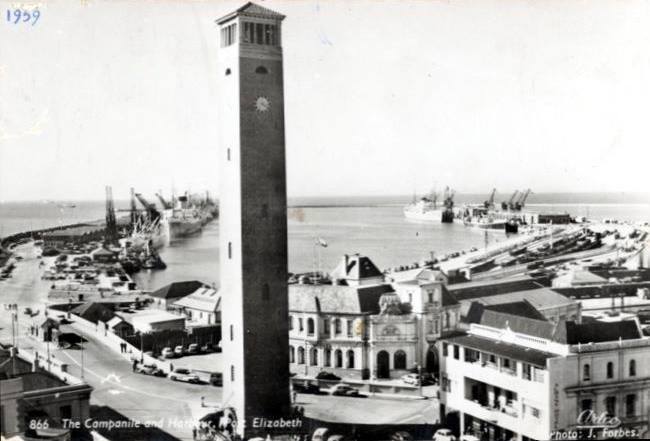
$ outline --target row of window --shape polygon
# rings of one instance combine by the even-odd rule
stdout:
[[[241,36],[242,42],[247,43],[263,45],[277,46],[279,42],[278,34],[276,25],[269,24],[245,22],[243,25],[243,31]],[[232,24],[221,29],[221,47],[227,47],[235,43],[237,38],[237,24]]]
[[[339,349],[335,350],[333,354],[335,358],[332,360],[332,352],[329,348],[324,351],[324,367],[332,367],[332,362],[333,360],[333,367],[340,368],[344,368],[343,359],[343,351]],[[294,347],[290,346],[289,351],[290,359],[290,363],[306,364],[305,353],[305,348],[301,346],[296,351]],[[346,352],[346,359],[345,368],[355,369],[355,357],[353,349]],[[318,354],[318,350],[312,347],[309,351],[309,365],[314,366],[319,366]]]
[[[583,381],[591,381],[591,365],[588,363],[583,365],[583,370],[582,377]],[[633,359],[628,362],[628,377],[634,377],[637,375],[636,370],[636,361]],[[607,363],[606,370],[606,379],[612,379],[615,377],[614,370],[614,363],[610,361]]]
[[[637,394],[627,394],[625,397],[625,417],[631,417],[636,415]],[[609,416],[613,416],[617,415],[616,408],[616,396],[607,396],[604,401],[606,412]],[[594,410],[593,407],[593,399],[582,399],[581,404],[581,410],[584,411]]]
[[[330,320],[324,318],[323,323],[324,328],[323,330],[324,334],[329,335],[331,332],[331,325],[334,329],[334,335],[340,335],[343,333],[342,328],[343,320],[336,318],[332,320],[330,325]],[[306,319],[307,335],[315,335],[315,320],[311,318]],[[348,337],[353,337],[354,333],[354,320],[349,319],[345,321],[346,327],[346,332]],[[305,331],[304,321],[302,317],[297,319],[299,333]],[[294,317],[289,314],[289,329],[294,331]]]

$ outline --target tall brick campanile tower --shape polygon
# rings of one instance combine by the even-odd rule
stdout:
[[[252,424],[255,418],[274,418],[288,415],[290,410],[288,335],[287,240],[287,220],[283,79],[283,60],[281,44],[281,24],[283,15],[251,3],[218,20],[220,39],[218,58],[220,160],[220,260],[222,310],[223,384],[223,406],[236,409],[237,432],[247,437],[256,433]]]

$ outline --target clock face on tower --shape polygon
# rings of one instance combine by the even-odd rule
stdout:
[[[255,104],[255,110],[259,112],[267,112],[270,108],[270,102],[266,97],[262,96],[261,96],[256,99]]]

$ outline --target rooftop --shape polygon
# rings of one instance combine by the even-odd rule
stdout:
[[[383,294],[393,292],[393,288],[387,284],[377,284],[379,285],[359,286],[333,285],[289,285],[289,311],[295,311],[317,313],[362,314],[376,314],[380,312],[379,300]]]
[[[202,282],[195,280],[190,281],[174,282],[154,291],[150,294],[152,297],[164,299],[177,299],[191,294],[200,288],[206,285]]]
[[[500,356],[520,361],[541,367],[546,367],[546,360],[558,356],[551,353],[525,347],[500,341],[469,334],[468,334],[443,339],[450,344],[456,344],[483,352],[491,353]]]
[[[222,24],[238,16],[242,16],[266,18],[271,18],[279,20],[283,20],[285,16],[277,12],[267,8],[263,7],[251,2],[248,2],[236,10],[216,20],[216,24]]]
[[[358,254],[348,255],[346,253],[339,264],[332,272],[331,276],[333,280],[341,279],[344,280],[348,279],[357,281],[370,278],[383,277],[383,274],[372,261],[369,257]]]
[[[221,298],[217,290],[208,286],[202,286],[194,292],[187,296],[173,303],[173,305],[193,309],[210,312],[217,312],[220,308],[220,302]]]

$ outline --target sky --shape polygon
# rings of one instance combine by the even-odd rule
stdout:
[[[502,193],[528,187],[537,192],[648,192],[650,77],[650,2],[638,1],[511,0],[451,1],[270,1],[258,2],[287,16],[283,24],[288,196],[315,196],[409,194],[449,185],[464,193],[488,193],[494,186]],[[218,93],[216,89],[218,34],[214,21],[245,2],[184,0],[136,1],[103,0],[20,2],[0,0],[0,201],[54,199],[64,200],[103,199],[105,185],[112,185],[115,198],[126,199],[131,185],[147,196],[157,192],[218,190]],[[18,4],[39,5],[40,16],[36,24],[7,22],[6,10]]]

